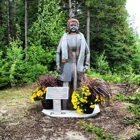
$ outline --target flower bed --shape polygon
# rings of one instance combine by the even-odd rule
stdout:
[[[87,108],[88,110],[89,108],[90,110],[89,114],[90,113],[94,112],[91,109],[94,109],[95,105],[96,104],[100,104],[104,103],[108,98],[109,100],[110,93],[110,89],[108,84],[104,81],[97,78],[91,78],[87,77],[83,82],[82,80],[81,87],[77,89],[77,90],[73,92],[71,101],[73,105],[74,109],[76,109],[76,110],[79,114],[88,113]]]

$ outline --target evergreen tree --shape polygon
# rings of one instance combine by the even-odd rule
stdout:
[[[29,40],[30,46],[35,47],[36,53],[38,54],[40,50],[44,49],[44,54],[41,54],[41,56],[37,55],[36,57],[41,57],[37,59],[40,60],[40,64],[46,65],[46,67],[50,70],[54,70],[55,58],[55,54],[56,48],[62,35],[65,31],[65,27],[63,25],[65,20],[64,18],[64,14],[61,10],[59,3],[57,0],[49,1],[51,0],[41,0],[39,1],[38,10],[38,15],[37,19],[29,30]],[[52,64],[53,62],[53,66]]]
[[[61,36],[65,31],[65,28],[63,27],[63,23],[65,19],[64,20],[64,15],[60,8],[59,3],[57,0],[51,0],[53,1],[47,0],[41,0],[39,1],[38,10],[38,15],[37,19],[34,23],[32,27],[30,28],[29,33],[29,43],[37,46],[39,45],[43,46],[44,50],[47,46],[50,50],[51,47],[55,47],[55,49],[57,44],[58,46],[58,42]]]
[[[91,51],[92,55],[91,60],[91,64],[95,69],[96,67],[96,61],[99,55],[100,55],[104,52],[105,52],[106,60],[108,61],[110,68],[112,72],[119,71],[127,71],[128,69],[127,65],[131,65],[131,61],[135,52],[135,35],[134,37],[130,28],[129,29],[129,24],[127,20],[128,15],[125,7],[126,3],[126,0],[116,1],[109,0],[107,1],[103,1],[99,0],[94,3],[94,7],[91,11],[92,15],[91,16],[91,26],[95,27],[91,29]]]

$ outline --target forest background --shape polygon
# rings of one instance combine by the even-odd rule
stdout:
[[[39,76],[44,75],[51,72],[55,73],[56,68],[55,63],[55,52],[60,39],[63,33],[67,31],[67,20],[72,17],[77,18],[81,24],[79,29],[85,36],[91,52],[91,62],[88,74],[94,73],[94,75],[99,74],[105,80],[112,80],[116,82],[132,82],[140,85],[140,41],[137,32],[132,27],[133,21],[129,20],[129,16],[125,6],[126,6],[126,0],[68,0],[19,0],[1,0],[0,5],[0,88],[11,87],[27,84],[36,81]]]

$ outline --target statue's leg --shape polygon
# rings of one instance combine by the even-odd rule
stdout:
[[[77,71],[75,67],[74,71],[73,84],[73,89],[74,91],[77,90]]]
[[[77,76],[76,65],[75,68],[73,71],[73,77],[70,83],[69,88],[69,93],[68,106],[69,109],[72,110],[74,109],[71,101],[71,98],[73,91],[77,90]]]
[[[62,110],[66,110],[67,108],[67,104],[68,100],[66,99],[64,100],[62,100]],[[69,82],[63,82],[63,87],[69,87]]]
[[[68,109],[73,110],[73,106],[71,101],[71,97],[73,92],[73,79],[69,84],[69,93],[68,104],[67,102],[68,106]]]

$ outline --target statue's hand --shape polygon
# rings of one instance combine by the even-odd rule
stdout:
[[[61,73],[61,69],[60,65],[57,65],[57,72],[60,73]]]
[[[87,72],[87,71],[89,67],[88,65],[85,65],[83,71],[86,72]]]

